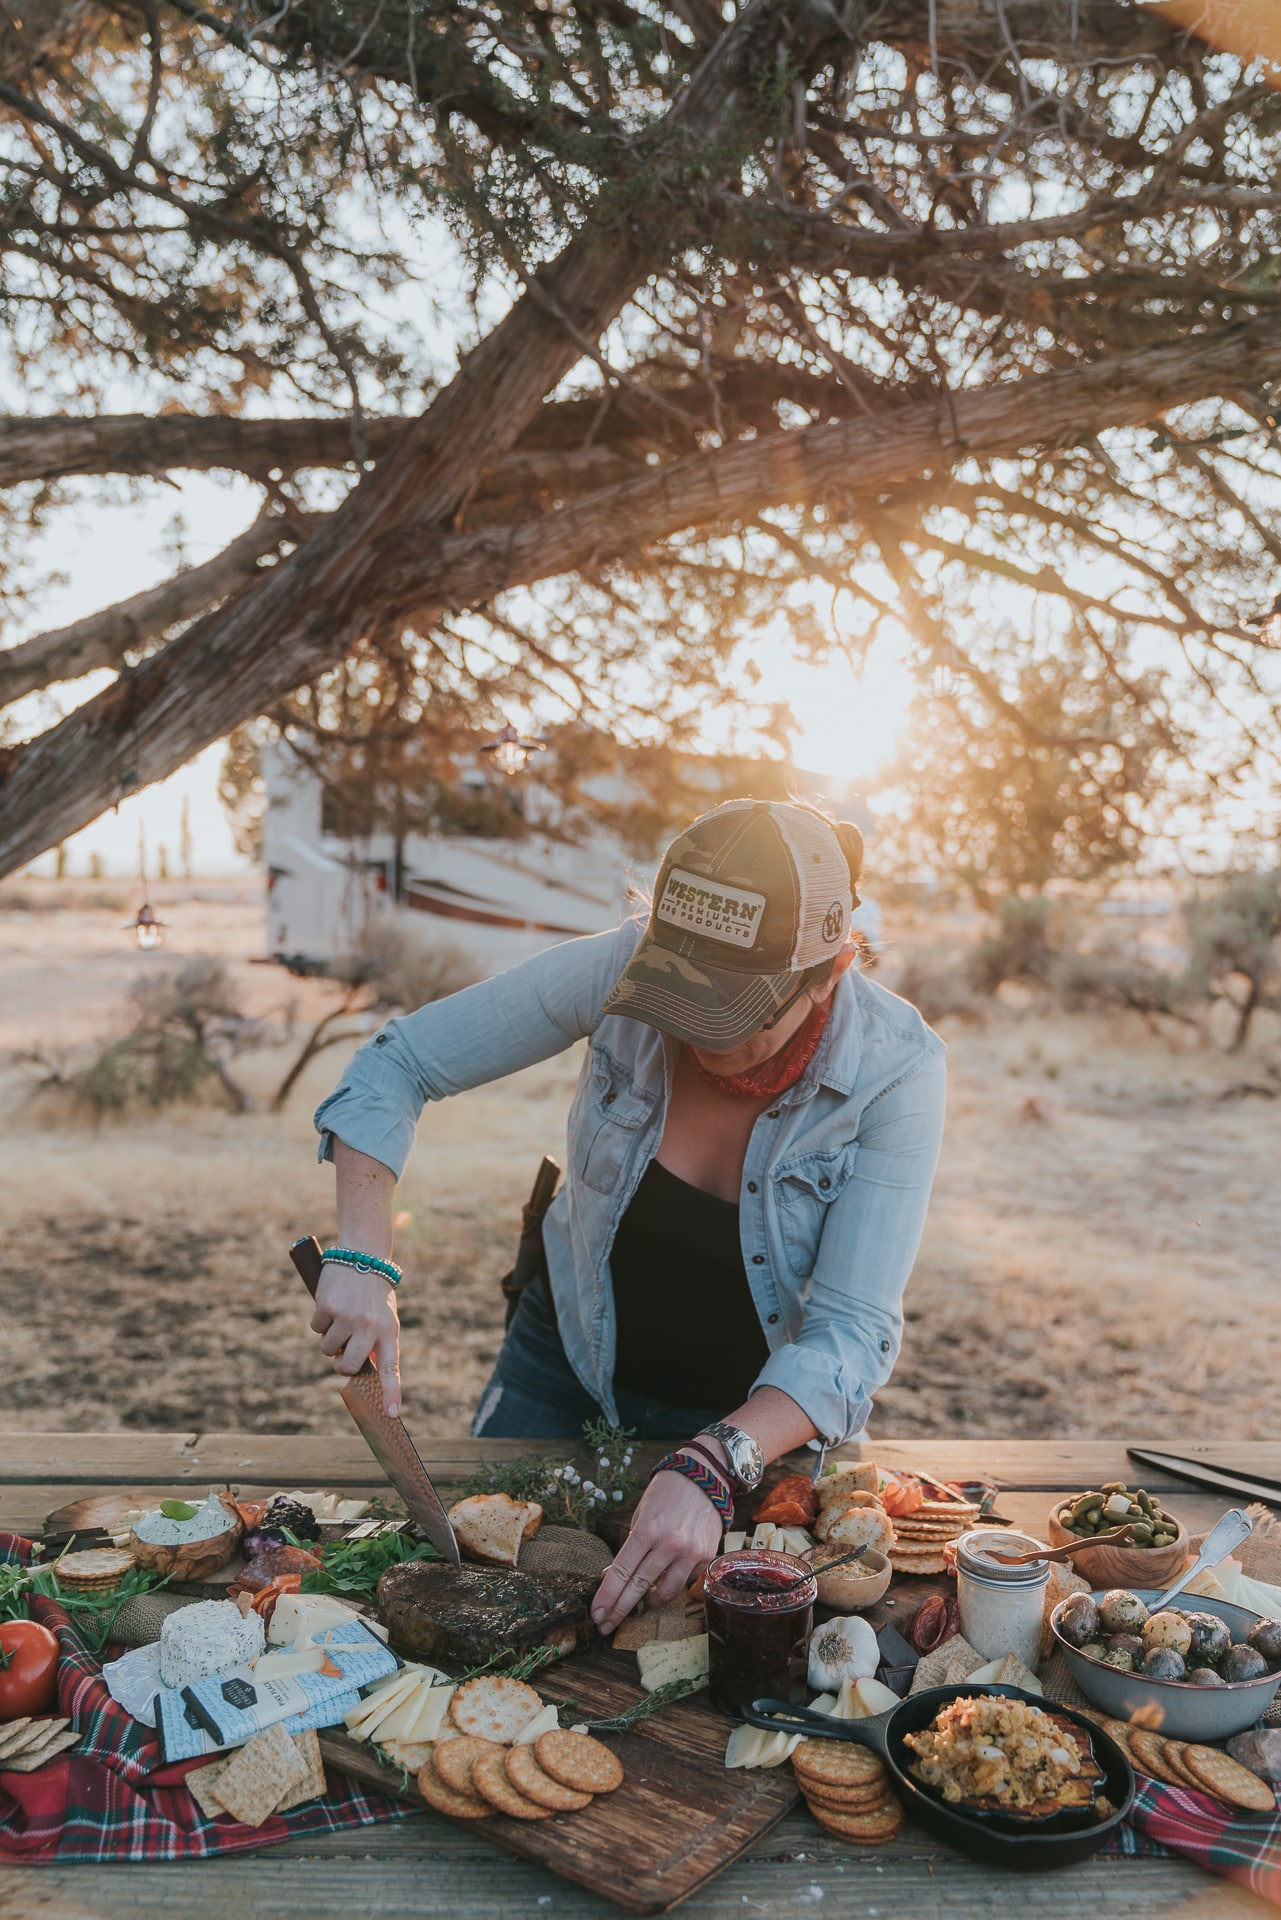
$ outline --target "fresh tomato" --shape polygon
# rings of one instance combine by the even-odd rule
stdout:
[[[12,1620],[0,1624],[0,1723],[23,1717],[47,1713],[57,1705],[58,1643],[53,1633],[43,1625],[29,1620]]]

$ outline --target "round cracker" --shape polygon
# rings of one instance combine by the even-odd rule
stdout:
[[[540,1766],[531,1746],[515,1746],[505,1751],[505,1766],[508,1778],[514,1787],[528,1799],[555,1812],[568,1812],[582,1809],[591,1803],[593,1794],[567,1787],[552,1779]]]
[[[849,1787],[887,1779],[883,1761],[871,1750],[842,1740],[805,1737],[793,1751],[792,1762],[794,1772],[803,1785],[812,1783],[818,1786]]]
[[[897,1836],[904,1824],[904,1813],[898,1802],[894,1801],[888,1806],[870,1813],[850,1813],[834,1812],[821,1806],[811,1804],[810,1811],[818,1823],[827,1831],[849,1842],[864,1845],[884,1844]]]
[[[621,1785],[624,1777],[623,1765],[611,1750],[593,1736],[551,1729],[534,1743],[534,1752],[539,1765],[554,1780],[563,1786],[594,1794],[611,1792]]]
[[[1132,1760],[1143,1772],[1167,1784],[1178,1786],[1185,1785],[1185,1781],[1168,1762],[1165,1754],[1166,1742],[1159,1736],[1145,1729],[1131,1727],[1129,1734],[1129,1747]]]
[[[494,1746],[488,1754],[478,1755],[472,1764],[472,1779],[476,1792],[494,1808],[510,1817],[525,1821],[535,1821],[550,1818],[555,1810],[541,1805],[527,1797],[514,1786],[506,1772],[506,1749]]]
[[[1183,1749],[1185,1743],[1166,1738],[1163,1757],[1170,1769],[1180,1776],[1181,1783],[1192,1790],[1202,1792],[1206,1791],[1183,1759]]]
[[[872,1781],[865,1789],[849,1790],[841,1788],[821,1787],[806,1781],[799,1783],[806,1799],[812,1805],[816,1804],[834,1812],[868,1812],[887,1803],[890,1797],[888,1785],[883,1781]]]
[[[543,1708],[544,1703],[536,1691],[525,1683],[507,1676],[484,1675],[463,1683],[457,1689],[450,1704],[450,1717],[462,1733],[500,1744],[510,1744]]]
[[[1231,1805],[1246,1811],[1271,1814],[1276,1812],[1276,1797],[1273,1787],[1223,1752],[1199,1745],[1187,1745],[1182,1756],[1185,1765],[1208,1792]]]
[[[457,1793],[476,1795],[470,1779],[473,1761],[483,1753],[503,1749],[490,1742],[471,1736],[461,1735],[442,1747],[432,1758],[437,1775],[446,1787]]]
[[[428,1806],[456,1818],[467,1819],[481,1819],[490,1817],[493,1809],[487,1802],[474,1795],[459,1793],[447,1786],[436,1771],[433,1761],[429,1761],[419,1772],[417,1777],[419,1792]]]

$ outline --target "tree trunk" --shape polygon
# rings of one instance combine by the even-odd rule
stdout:
[[[80,677],[96,669],[119,667],[126,652],[147,643],[181,621],[188,620],[254,581],[260,558],[277,550],[287,537],[299,538],[300,528],[288,517],[273,511],[265,512],[219,555],[204,564],[184,570],[170,580],[58,630],[51,630],[0,653],[0,709],[41,688]]]
[[[272,570],[252,594],[206,618],[33,745],[8,753],[8,777],[0,792],[4,821],[0,872],[28,860],[112,803],[162,777],[189,757],[192,720],[213,741],[277,696],[342,660],[380,618],[388,549],[426,541],[455,518],[497,460],[510,449],[545,397],[580,360],[671,246],[671,202],[657,187],[642,207],[590,222],[550,266],[534,274],[511,311],[462,362],[455,376],[382,464],[362,480],[325,528]],[[695,154],[719,151],[722,174],[738,164],[728,133],[753,104],[761,75],[775,75],[782,60],[806,69],[840,24],[829,8],[816,29],[812,0],[754,0],[726,32],[645,144],[655,169],[687,203],[692,189],[680,175]],[[43,770],[52,762],[61,769],[56,793]]]

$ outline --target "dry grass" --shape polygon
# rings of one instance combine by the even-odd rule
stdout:
[[[951,1033],[951,1120],[931,1218],[908,1300],[908,1333],[896,1376],[880,1398],[873,1431],[1128,1435],[1159,1430],[1244,1435],[1270,1433],[1281,1343],[1272,1312],[1281,1218],[1281,1101],[1220,1096],[1261,1071],[1205,1045],[1173,1051],[1138,1025],[1006,1010]],[[30,1073],[12,1061],[0,1074],[6,1145],[0,1167],[7,1245],[0,1295],[8,1338],[0,1423],[28,1428],[343,1429],[346,1421],[306,1327],[306,1302],[284,1252],[292,1237],[332,1228],[332,1172],[315,1167],[310,1108],[337,1078],[340,1053],[316,1061],[285,1117],[238,1117],[201,1105],[93,1131],[29,1100]],[[426,1435],[463,1431],[502,1334],[497,1276],[509,1262],[519,1205],[542,1150],[558,1151],[577,1063],[570,1055],[429,1113],[401,1192],[407,1419]],[[0,1045],[65,1044],[107,1031],[140,967],[175,964],[184,949],[227,953],[255,1012],[319,1006],[324,990],[247,964],[260,939],[259,910],[241,887],[173,902],[175,955],[148,959],[130,953],[114,908],[0,912]],[[290,1056],[274,1048],[239,1063],[244,1079],[265,1096]]]

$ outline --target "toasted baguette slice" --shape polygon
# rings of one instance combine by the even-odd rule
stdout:
[[[848,1505],[848,1496],[854,1493],[865,1493],[877,1498],[879,1490],[878,1471],[874,1462],[859,1462],[839,1466],[832,1472],[823,1474],[815,1485],[820,1509],[839,1501]]]
[[[461,1553],[467,1558],[484,1563],[515,1566],[523,1543],[535,1536],[543,1517],[543,1508],[535,1502],[517,1502],[504,1493],[471,1496],[455,1504],[449,1512]]]

